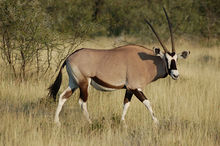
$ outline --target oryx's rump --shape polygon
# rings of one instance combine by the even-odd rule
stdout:
[[[132,45],[124,46],[109,50],[103,50],[87,49],[85,48],[78,51],[69,56],[66,61],[69,63],[72,69],[73,75],[76,79],[79,85],[84,80],[90,78],[97,84],[111,89],[117,89],[125,87],[128,88],[143,88],[146,84],[150,82],[156,77],[157,73],[157,67],[155,64],[155,59],[161,60],[159,57],[155,56],[153,51],[149,49],[145,48],[141,46]],[[144,53],[150,56],[154,56],[154,59],[150,58],[144,58],[146,59],[141,58],[139,53]]]

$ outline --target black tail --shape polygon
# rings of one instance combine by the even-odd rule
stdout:
[[[60,88],[60,87],[62,80],[62,70],[66,64],[66,61],[65,61],[60,69],[58,76],[57,75],[56,79],[52,85],[48,88],[49,92],[49,97],[53,97],[54,101],[56,101],[56,96]]]

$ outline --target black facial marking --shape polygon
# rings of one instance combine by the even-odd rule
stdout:
[[[170,69],[172,70],[176,70],[177,69],[175,60],[173,58],[171,61]]]
[[[156,54],[160,54],[160,49],[159,48],[155,48],[155,52]]]
[[[173,57],[176,53],[174,52],[170,53],[169,51],[168,54]]]

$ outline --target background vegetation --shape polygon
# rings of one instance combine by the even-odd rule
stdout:
[[[187,1],[181,0],[177,2],[168,0],[157,1],[145,0],[139,0],[135,1],[127,0],[66,0],[61,1],[57,0],[0,0],[0,33],[1,39],[0,48],[2,58],[10,68],[14,77],[23,80],[28,77],[26,72],[37,72],[37,77],[44,75],[51,69],[51,62],[55,53],[60,54],[55,58],[57,69],[61,62],[86,39],[101,36],[113,37],[116,36],[126,36],[135,37],[144,42],[154,42],[155,38],[143,19],[148,18],[165,41],[169,39],[168,26],[162,8],[165,7],[169,13],[176,39],[177,38],[184,37],[198,41],[205,41],[208,46],[212,46],[218,44],[220,36],[220,3],[213,0],[189,0]],[[47,57],[43,57],[43,54],[47,54]]]
[[[219,92],[220,80],[220,53],[219,49],[220,31],[220,3],[213,0],[182,0],[176,1],[164,0],[160,1],[146,0],[138,0],[134,1],[128,0],[46,0],[0,0],[0,52],[1,56],[0,63],[0,110],[2,114],[0,118],[0,145],[86,145],[196,145],[220,145],[220,118],[219,113],[220,105]],[[134,97],[126,117],[128,128],[124,128],[120,121],[123,100],[124,90],[108,93],[99,92],[90,87],[88,107],[93,123],[89,125],[84,118],[78,106],[78,90],[65,105],[60,115],[62,127],[58,129],[53,123],[54,114],[57,104],[46,97],[48,93],[47,88],[56,75],[56,71],[65,58],[75,50],[81,47],[108,49],[130,43],[136,43],[151,48],[159,45],[148,26],[143,22],[144,18],[149,19],[167,46],[170,46],[168,26],[162,9],[163,5],[167,10],[172,23],[176,41],[177,51],[187,50],[191,51],[190,57],[186,60],[179,62],[178,66],[181,76],[177,82],[168,77],[153,83],[146,87],[144,91],[152,103],[153,108],[160,122],[159,128],[155,128],[148,112],[142,104]],[[67,85],[67,76],[65,74],[60,93]]]

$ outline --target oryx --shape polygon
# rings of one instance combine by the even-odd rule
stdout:
[[[157,47],[152,50],[138,45],[129,45],[123,46],[108,50],[101,50],[85,48],[80,49],[71,54],[64,62],[55,81],[49,88],[50,92],[48,93],[56,100],[56,95],[60,87],[62,79],[62,70],[65,65],[68,74],[69,80],[69,84],[65,91],[60,95],[59,100],[58,106],[56,110],[55,117],[55,123],[60,124],[59,119],[59,114],[65,101],[70,97],[77,88],[81,89],[80,90],[79,104],[87,120],[91,123],[87,109],[88,90],[88,86],[91,85],[98,90],[105,91],[110,91],[120,89],[125,89],[126,91],[124,99],[124,105],[121,120],[124,121],[126,113],[128,108],[133,94],[147,107],[151,115],[154,122],[158,124],[158,121],[154,114],[151,106],[149,101],[146,97],[142,91],[145,86],[150,83],[160,78],[164,78],[170,75],[174,80],[178,79],[179,73],[177,69],[176,63],[178,57],[182,58],[186,58],[190,52],[184,51],[180,54],[176,55],[175,49],[171,26],[169,19],[164,8],[164,11],[168,22],[171,38],[172,48],[172,52],[169,52],[167,48],[163,44],[156,32],[149,22],[145,20],[148,25],[149,25],[156,36],[159,42],[164,50],[164,52],[160,51]]]

